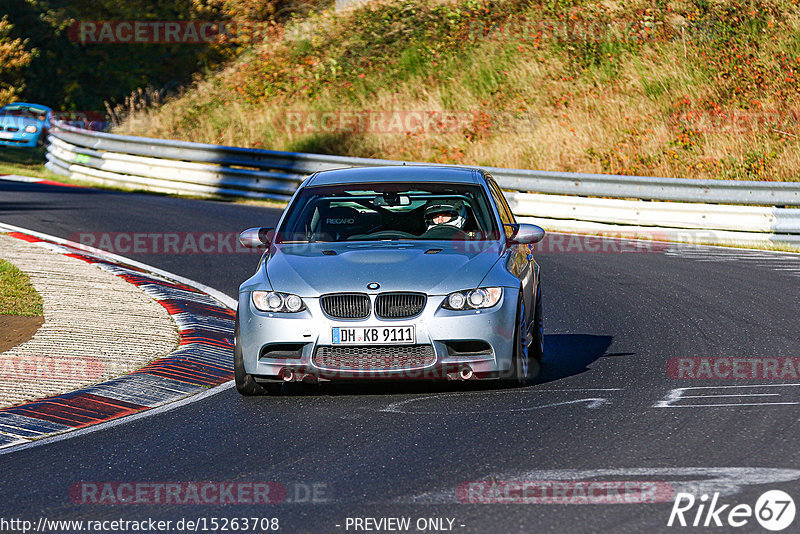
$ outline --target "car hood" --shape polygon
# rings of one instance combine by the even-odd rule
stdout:
[[[454,291],[476,287],[500,257],[500,246],[493,242],[451,242],[427,241],[423,243],[401,242],[288,244],[275,245],[266,263],[267,275],[273,290],[297,294],[303,297],[313,297],[332,292],[366,292],[367,284],[376,282],[381,285],[379,291],[418,291],[433,295],[444,295]]]

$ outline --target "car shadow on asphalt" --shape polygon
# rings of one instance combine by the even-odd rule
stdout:
[[[582,334],[545,334],[544,356],[538,376],[529,380],[526,387],[554,381],[585,372],[589,369],[589,365],[605,354],[613,340],[613,336]],[[504,388],[496,381],[474,381],[414,382],[402,382],[336,383],[325,383],[314,385],[298,383],[284,384],[281,392],[282,396],[359,395],[416,394],[426,394],[465,391],[480,391]]]
[[[540,384],[561,379],[588,371],[589,365],[604,355],[612,343],[614,337],[603,335],[579,334],[545,334],[544,355],[538,376],[529,381],[529,385],[534,384]]]

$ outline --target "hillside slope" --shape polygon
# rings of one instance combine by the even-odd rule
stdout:
[[[221,70],[159,108],[139,113],[116,129],[120,132],[232,145],[398,159],[555,170],[701,178],[797,180],[800,175],[800,114],[795,106],[800,88],[800,11],[796,1],[670,0],[615,2],[546,0],[542,2],[400,0],[338,13],[325,12],[287,26]]]

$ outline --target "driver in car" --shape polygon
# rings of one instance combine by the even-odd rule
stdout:
[[[467,217],[467,210],[462,200],[450,200],[444,199],[438,200],[430,201],[425,210],[425,220],[427,231],[441,228],[445,229],[449,227],[459,230],[463,230]]]

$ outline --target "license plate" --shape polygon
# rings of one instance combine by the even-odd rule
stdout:
[[[12,139],[14,138],[16,134],[15,133],[5,132],[0,132],[0,138],[5,139]]]
[[[398,344],[415,344],[415,326],[395,326],[391,327],[332,327],[332,344],[359,344],[364,345],[385,344],[389,345]]]

